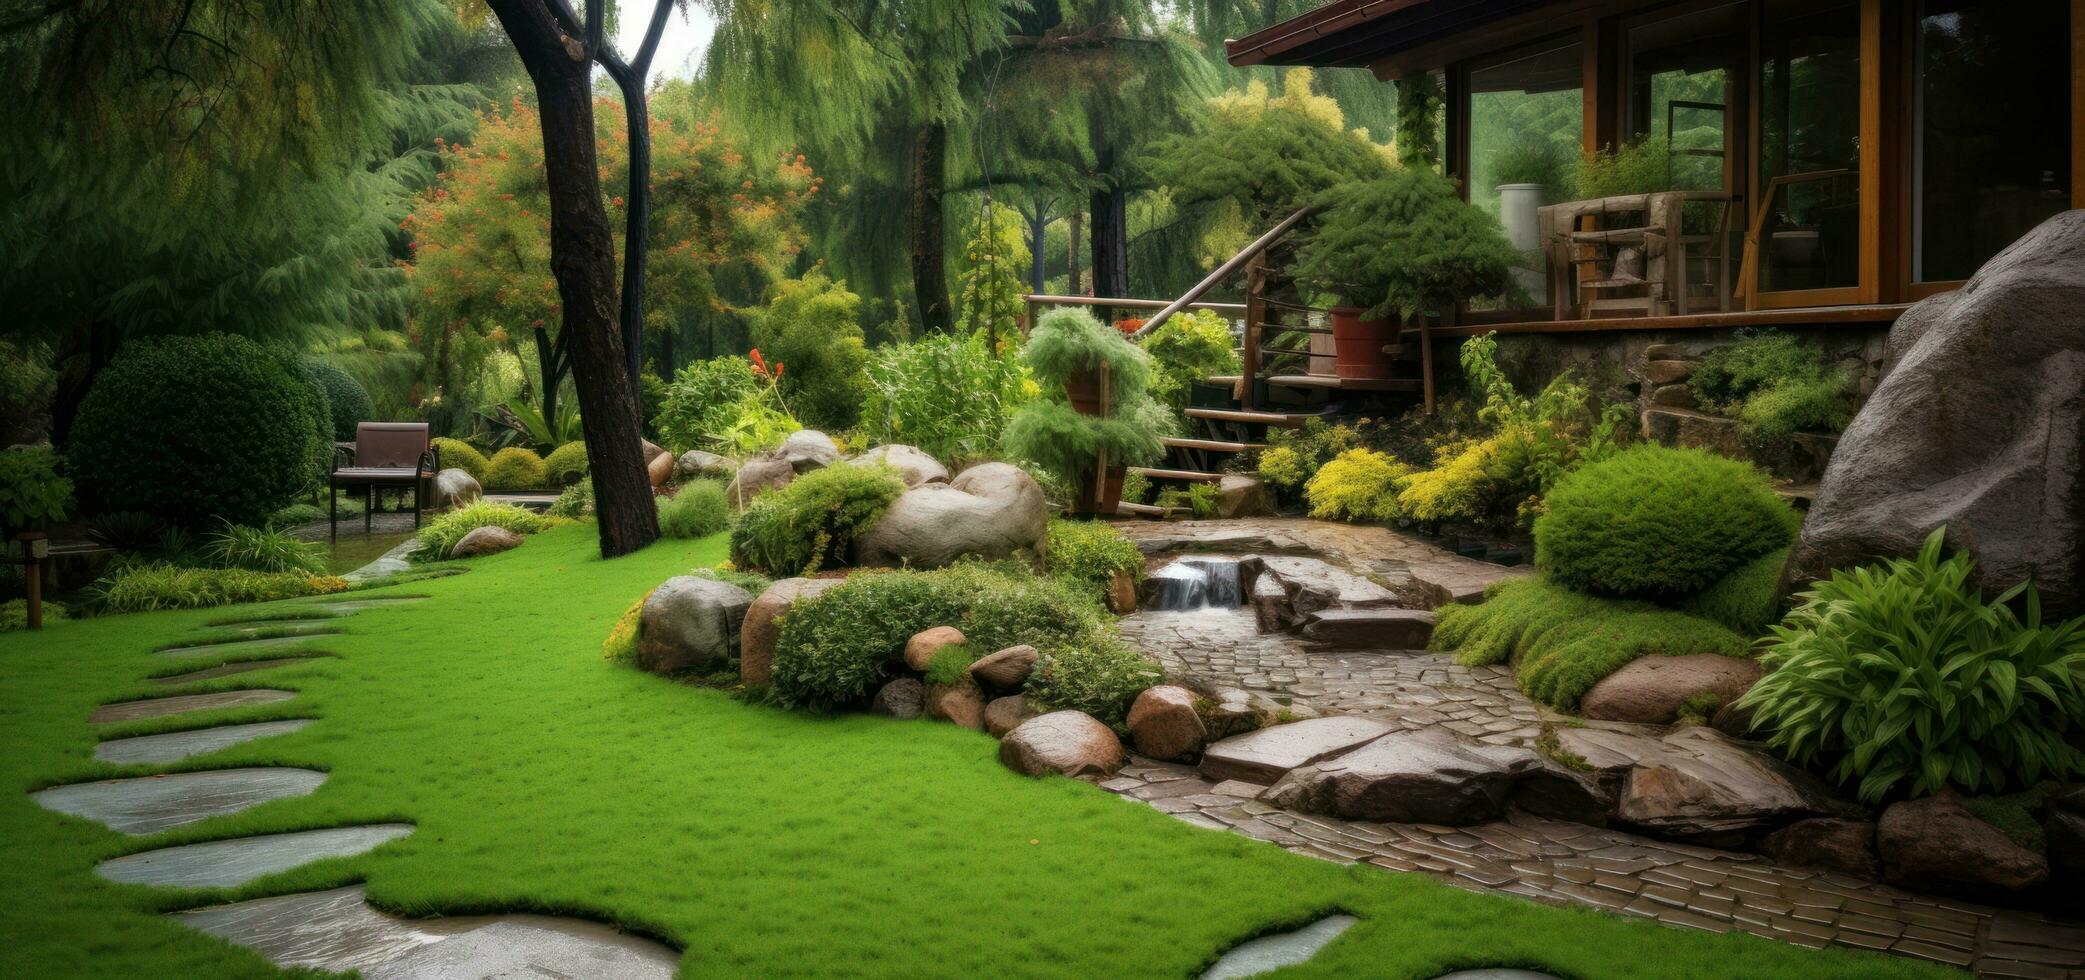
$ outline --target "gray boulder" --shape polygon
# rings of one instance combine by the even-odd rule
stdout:
[[[640,668],[654,673],[709,672],[725,668],[738,653],[743,620],[754,596],[735,585],[695,576],[680,576],[667,580],[646,599],[640,611],[636,660]]]
[[[448,557],[452,559],[465,559],[500,553],[523,544],[523,538],[515,532],[498,526],[486,525],[470,531],[452,545]]]
[[[793,433],[786,438],[777,451],[778,456],[799,474],[830,465],[839,461],[841,455],[837,444],[827,435],[821,431],[805,429]]]
[[[904,492],[872,527],[854,542],[855,563],[860,566],[939,568],[965,556],[999,559],[1038,549],[1046,531],[1048,511],[1042,492],[1033,479],[1013,465],[988,462],[966,470],[948,484],[924,484]]]
[[[908,445],[888,444],[875,447],[849,459],[850,465],[863,466],[887,465],[896,470],[910,488],[930,483],[947,483],[951,476],[945,467],[924,451]]]
[[[987,703],[984,714],[984,720],[987,732],[995,737],[1001,737],[1029,719],[1039,714],[1022,695],[1010,695],[993,699]]]
[[[479,482],[466,471],[458,468],[445,468],[439,472],[433,480],[432,493],[433,504],[437,507],[461,506],[480,498],[482,491]]]
[[[1905,313],[1891,330],[1882,381],[1839,440],[1784,576],[1792,583],[1815,580],[1836,569],[1888,557],[1913,555],[1929,532],[1945,524],[1950,543],[1975,556],[1979,585],[1990,593],[2031,578],[2043,592],[2045,612],[2061,617],[2085,613],[2085,209],[2054,216],[1988,262],[1962,289],[1926,299]]]
[[[1025,775],[1040,776],[1054,773],[1069,776],[1110,776],[1124,764],[1126,755],[1115,733],[1104,724],[1080,711],[1063,710],[1037,716],[1024,722],[1006,734],[1000,745],[999,758],[1007,767]]]
[[[736,511],[743,512],[758,495],[786,486],[794,480],[797,473],[785,460],[767,457],[761,457],[746,461],[737,470],[726,491],[727,497]]]
[[[1498,818],[1522,776],[1543,766],[1540,757],[1526,749],[1470,743],[1439,729],[1389,734],[1343,755],[1292,770],[1262,797],[1271,805],[1352,819],[1437,824],[1459,826]]]
[[[728,480],[734,474],[735,468],[730,459],[717,454],[701,450],[689,450],[678,457],[675,463],[675,480],[683,482],[696,479]]]
[[[1637,658],[1595,684],[1581,699],[1581,713],[1589,719],[1665,725],[1674,722],[1689,700],[1712,695],[1716,699],[1708,711],[1711,718],[1719,707],[1735,703],[1764,673],[1755,660],[1703,653],[1674,656],[1654,655]]]
[[[918,718],[924,710],[926,694],[925,686],[918,679],[906,677],[892,680],[879,689],[872,699],[870,709],[873,713],[905,720]]]

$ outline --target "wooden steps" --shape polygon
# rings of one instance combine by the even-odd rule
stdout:
[[[1306,374],[1269,377],[1268,383],[1275,386],[1332,390],[1383,392],[1419,392],[1424,388],[1421,379],[1348,379],[1330,375]]]
[[[1266,448],[1264,443],[1188,438],[1165,437],[1161,439],[1161,444],[1169,448],[1227,453],[1237,453]]]
[[[1194,470],[1164,469],[1144,467],[1130,467],[1125,471],[1129,474],[1140,475],[1150,480],[1161,481],[1215,483],[1222,479],[1221,474]]]
[[[1324,412],[1288,413],[1200,408],[1185,409],[1186,418],[1286,428],[1301,428],[1308,419],[1323,416]]]

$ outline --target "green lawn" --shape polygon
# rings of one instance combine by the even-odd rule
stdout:
[[[671,541],[612,563],[596,559],[592,527],[553,530],[464,574],[384,590],[433,596],[428,602],[360,612],[313,646],[336,656],[219,681],[216,687],[281,686],[301,692],[287,703],[97,732],[85,719],[98,703],[166,693],[142,678],[191,668],[151,653],[213,621],[260,615],[261,606],[122,616],[0,636],[0,774],[0,977],[167,977],[272,975],[258,956],[158,917],[158,911],[367,880],[372,902],[406,915],[523,909],[613,920],[686,949],[683,976],[1184,977],[1237,941],[1343,908],[1363,920],[1295,976],[1417,978],[1482,965],[1540,968],[1568,977],[1920,977],[1943,971],[1899,958],[1806,950],[1741,935],[1719,936],[1455,890],[1425,878],[1319,862],[1230,834],[1199,830],[1075,780],[1026,780],[998,766],[993,739],[948,725],[857,716],[819,719],[761,708],[603,663],[598,643],[628,602],[667,576],[721,559],[723,540]],[[328,770],[332,778],[316,793],[137,840],[38,808],[23,793],[49,784],[154,771],[93,762],[96,737],[280,717],[319,717],[308,729],[187,761],[187,769],[282,763]],[[91,872],[97,860],[169,843],[392,819],[417,823],[417,834],[367,855],[314,865],[230,891],[174,893],[104,882]]]

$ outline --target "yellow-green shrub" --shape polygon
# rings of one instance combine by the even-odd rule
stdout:
[[[551,452],[544,462],[545,474],[553,486],[570,486],[587,476],[589,464],[585,442],[576,440],[560,446]]]
[[[1310,476],[1301,453],[1289,446],[1273,446],[1260,453],[1257,469],[1258,475],[1265,484],[1278,490],[1294,490],[1306,482]]]
[[[1483,440],[1468,440],[1441,447],[1433,469],[1415,473],[1408,478],[1398,496],[1398,504],[1407,516],[1417,521],[1434,522],[1454,520],[1478,521],[1485,518],[1485,505],[1493,487],[1490,468],[1499,455],[1501,437],[1494,436]]]
[[[545,461],[533,451],[519,447],[508,447],[495,454],[487,465],[483,482],[486,490],[499,491],[534,489],[543,487],[546,481]]]
[[[1312,516],[1321,519],[1358,521],[1395,519],[1401,515],[1398,499],[1399,490],[1411,469],[1384,453],[1366,449],[1349,449],[1320,468],[1307,482],[1306,493]]]
[[[604,641],[602,651],[604,659],[610,663],[625,666],[633,666],[636,661],[637,635],[642,607],[649,597],[649,592],[632,603],[619,618]]]
[[[481,482],[485,479],[488,462],[485,456],[474,447],[458,439],[439,437],[432,440],[431,444],[438,452],[443,468],[459,468]]]

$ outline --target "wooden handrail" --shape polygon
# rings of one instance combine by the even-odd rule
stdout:
[[[1134,309],[1164,309],[1172,305],[1172,301],[1146,299],[1040,294],[1025,294],[1022,299],[1030,305],[1049,306],[1077,306],[1116,307]],[[1246,306],[1241,303],[1207,302],[1192,302],[1188,307],[1242,316]]]
[[[1167,305],[1157,314],[1145,322],[1141,328],[1131,335],[1131,339],[1139,339],[1153,331],[1179,310],[1191,307],[1202,295],[1244,267],[1250,261],[1282,238],[1316,211],[1316,207],[1306,207],[1296,212],[1259,237],[1208,275],[1178,299]]]
[[[1749,311],[1759,292],[1755,280],[1760,270],[1760,237],[1773,204],[1782,190],[1795,184],[1825,180],[1835,180],[1857,175],[1857,171],[1845,167],[1776,176],[1771,179],[1762,193],[1753,217],[1749,223],[1744,236],[1744,250],[1733,298],[1742,297],[1745,309]]]

